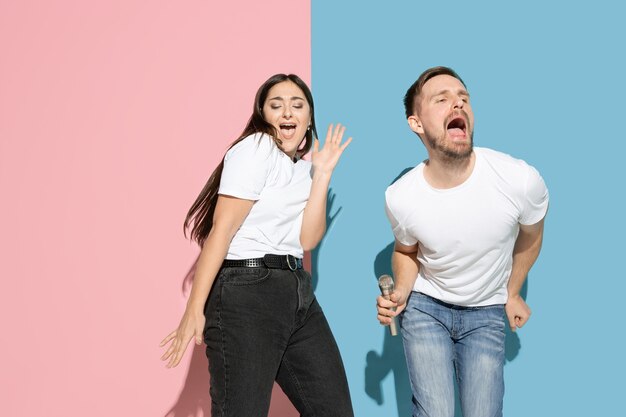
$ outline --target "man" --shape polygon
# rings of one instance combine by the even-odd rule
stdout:
[[[502,416],[505,316],[512,331],[526,324],[531,311],[520,295],[520,289],[541,248],[544,218],[548,207],[548,191],[539,173],[525,162],[486,148],[473,148],[474,119],[469,94],[461,78],[451,68],[435,67],[424,72],[407,92],[404,100],[408,125],[421,139],[428,152],[428,159],[404,175],[386,190],[386,209],[396,239],[392,259],[392,267],[397,283],[389,301],[378,296],[378,320],[385,325],[401,312],[400,323],[413,394],[414,416],[450,417],[454,415],[454,377],[458,381],[463,417],[483,417]]]

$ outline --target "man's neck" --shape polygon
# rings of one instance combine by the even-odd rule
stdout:
[[[424,170],[424,176],[427,182],[434,188],[445,189],[453,188],[462,184],[470,177],[474,169],[476,157],[473,151],[467,158],[459,159],[442,158],[431,154],[426,162]]]

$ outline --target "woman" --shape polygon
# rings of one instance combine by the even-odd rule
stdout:
[[[344,368],[335,342],[322,311],[313,294],[310,274],[302,269],[303,251],[312,249],[319,243],[326,229],[326,198],[332,171],[351,138],[342,143],[344,127],[330,125],[324,146],[320,149],[316,134],[313,99],[307,85],[296,75],[277,74],[268,79],[257,91],[252,115],[242,134],[233,144],[189,211],[185,223],[185,230],[191,226],[191,236],[202,248],[197,264],[193,287],[184,314],[178,327],[161,342],[161,346],[170,344],[162,358],[170,367],[177,366],[192,337],[198,345],[205,340],[211,379],[212,416],[267,416],[273,384],[276,380],[302,416],[353,416]],[[313,147],[311,162],[300,159]]]

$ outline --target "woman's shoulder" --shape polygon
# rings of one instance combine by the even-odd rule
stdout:
[[[272,137],[264,133],[254,133],[244,138],[229,149],[225,157],[226,160],[236,157],[238,159],[243,159],[264,160],[275,155],[280,151]]]
[[[295,165],[302,169],[307,170],[311,170],[312,168],[312,163],[310,159],[307,159],[301,158],[299,159],[298,159],[296,164]]]

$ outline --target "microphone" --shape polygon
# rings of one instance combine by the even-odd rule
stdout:
[[[390,295],[394,290],[394,285],[393,278],[386,274],[379,277],[378,282],[382,295],[386,300],[390,300]],[[397,330],[396,321],[395,317],[391,317],[391,323],[389,326],[390,332],[392,336],[397,336]],[[395,307],[391,309],[395,312]]]

